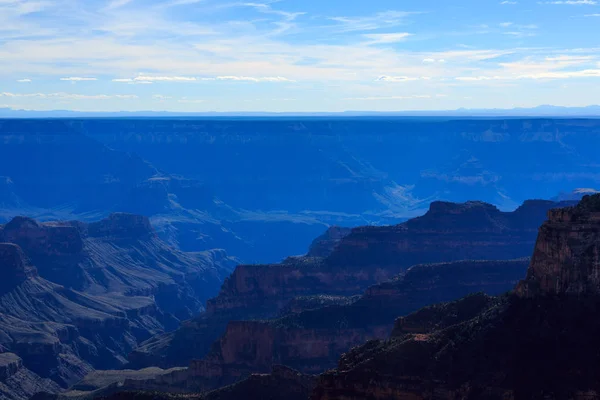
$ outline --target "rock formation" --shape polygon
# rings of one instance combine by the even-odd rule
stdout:
[[[327,230],[324,234],[315,239],[312,243],[307,254],[308,257],[317,257],[324,258],[330,255],[341,241],[344,238],[351,233],[351,229],[342,227],[333,226]]]
[[[307,374],[317,374],[333,367],[344,352],[371,339],[384,339],[388,337],[398,316],[405,315],[429,304],[456,299],[471,293],[483,291],[493,295],[501,294],[511,289],[527,269],[528,259],[509,261],[468,261],[411,267],[406,274],[393,281],[370,287],[362,297],[348,304],[331,304],[268,321],[235,321],[229,323],[222,337],[214,343],[210,352],[204,359],[191,362],[190,367],[152,380],[132,382],[127,386],[145,390],[204,392],[231,384],[253,373],[267,373],[276,364],[286,365]]]
[[[600,293],[600,195],[585,196],[578,205],[573,207],[553,210],[549,212],[548,219],[541,227],[532,260],[531,267],[528,272],[526,280],[517,288],[517,292],[525,296],[534,296],[542,294],[562,294],[566,293],[581,294],[589,294]]]
[[[20,400],[27,399],[39,392],[43,391],[50,392],[55,392],[59,390],[58,385],[49,379],[44,379],[31,371],[24,367],[22,359],[13,353],[0,353],[0,398],[8,400]]]
[[[549,221],[542,226],[526,280],[518,285],[515,293],[494,299],[471,296],[454,303],[426,308],[408,317],[399,319],[389,340],[370,342],[353,350],[342,357],[336,370],[323,374],[310,398],[314,400],[343,400],[404,398],[430,400],[442,398],[455,399],[566,399],[587,400],[600,398],[600,355],[594,349],[600,346],[600,324],[596,317],[600,301],[596,277],[598,262],[600,194],[584,198],[578,206],[551,211]]]
[[[116,213],[103,220],[87,224],[75,221],[40,223],[27,217],[16,217],[0,228],[0,241],[18,244],[37,268],[41,277],[70,289],[92,294],[122,293],[128,295],[148,296],[153,295],[160,307],[181,319],[188,318],[203,309],[203,303],[213,295],[236,261],[228,257],[221,251],[212,251],[201,253],[185,253],[172,248],[158,238],[146,217],[120,213]]]
[[[0,394],[15,399],[26,399],[44,384],[51,391],[73,384],[95,368],[111,369],[121,367],[126,361],[125,356],[142,341],[152,336],[176,328],[180,318],[187,318],[202,309],[202,302],[217,289],[220,281],[229,271],[235,261],[218,252],[187,254],[168,247],[156,236],[147,218],[123,214],[117,214],[96,223],[66,222],[42,223],[20,216],[0,228],[0,356],[12,361],[8,355],[15,354],[15,362],[8,363],[7,373],[0,373]]]
[[[193,358],[200,359],[207,354],[212,344],[224,331],[229,321],[275,318],[294,298],[321,295],[349,297],[361,294],[369,287],[393,278],[414,264],[454,261],[466,259],[501,260],[531,256],[538,230],[549,209],[559,204],[548,201],[528,201],[513,212],[502,212],[492,205],[476,202],[458,204],[435,202],[427,214],[396,226],[356,228],[342,238],[328,257],[290,257],[280,264],[262,265],[240,265],[224,283],[218,296],[208,301],[207,312],[192,321],[185,322],[175,333],[157,337],[145,343],[130,356],[133,369],[156,365],[165,368],[188,365]],[[341,236],[330,232],[324,236]]]

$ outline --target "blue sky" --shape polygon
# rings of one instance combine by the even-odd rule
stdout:
[[[461,108],[497,108],[530,107],[546,104],[573,106],[600,104],[600,0],[531,1],[442,0],[293,0],[240,2],[221,0],[0,0],[0,107],[43,110],[117,111],[154,110],[181,111],[258,111],[441,110]]]

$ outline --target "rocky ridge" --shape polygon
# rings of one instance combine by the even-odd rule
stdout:
[[[114,214],[109,218],[95,223],[65,222],[40,223],[26,217],[16,217],[0,229],[0,354],[16,354],[19,360],[17,372],[22,370],[20,387],[15,387],[5,373],[0,381],[4,396],[17,399],[28,398],[40,382],[46,382],[49,390],[68,387],[96,368],[110,369],[122,366],[126,361],[125,356],[142,341],[153,335],[174,329],[181,318],[187,318],[202,309],[202,301],[217,287],[220,280],[230,269],[234,261],[218,252],[187,254],[169,247],[158,238],[146,218],[124,214]]]
[[[210,352],[204,359],[191,362],[189,368],[146,381],[137,380],[125,384],[130,388],[179,392],[205,392],[234,383],[254,373],[267,373],[275,365],[285,365],[307,374],[318,374],[334,366],[341,355],[353,347],[373,339],[384,339],[388,337],[398,316],[405,315],[429,304],[456,299],[471,293],[482,291],[494,295],[500,294],[512,288],[527,269],[528,259],[509,261],[466,261],[413,267],[396,280],[371,287],[361,298],[347,304],[334,304],[315,309],[287,315],[270,321],[233,321],[228,324],[224,334],[214,343]]]
[[[584,198],[578,206],[549,211],[549,221],[542,226],[526,279],[517,286],[514,293],[495,299],[468,297],[455,303],[426,308],[408,317],[399,319],[389,340],[370,342],[353,350],[341,358],[337,369],[323,374],[311,396],[312,400],[342,400],[405,398],[431,400],[440,398],[459,399],[567,399],[586,400],[600,398],[599,354],[588,350],[599,347],[600,325],[595,317],[600,303],[595,276],[599,238],[596,234],[600,226],[600,194]]]
[[[294,298],[319,295],[349,297],[361,294],[369,287],[393,278],[414,264],[464,260],[505,260],[530,256],[535,243],[538,228],[545,219],[548,210],[561,204],[548,201],[527,201],[514,212],[502,212],[492,205],[479,202],[459,204],[434,202],[427,214],[396,226],[355,228],[334,246],[329,246],[330,252],[327,257],[290,257],[280,264],[262,265],[240,265],[224,283],[218,296],[207,301],[207,311],[199,317],[185,323],[174,333],[157,337],[145,343],[129,356],[133,368],[140,368],[155,365],[165,368],[176,366],[187,366],[192,359],[201,359],[207,354],[212,344],[224,331],[230,321],[275,318]]]

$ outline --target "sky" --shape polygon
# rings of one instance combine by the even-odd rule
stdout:
[[[206,112],[211,111],[332,112],[352,110],[367,111],[448,110],[463,108],[499,108],[532,107],[548,104],[573,107],[600,104],[600,0],[293,0],[240,2],[219,0],[0,0],[0,107],[33,110]]]

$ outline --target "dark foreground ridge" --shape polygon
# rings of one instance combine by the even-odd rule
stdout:
[[[337,370],[322,375],[311,399],[378,399],[401,398],[428,399],[443,398],[512,399],[600,399],[600,356],[593,349],[600,347],[600,325],[596,314],[600,304],[600,285],[594,278],[599,267],[600,194],[584,198],[579,206],[551,211],[547,222],[542,226],[527,278],[519,285],[514,293],[492,302],[482,302],[477,306],[481,310],[473,317],[469,312],[462,322],[454,317],[456,307],[463,307],[473,299],[466,298],[453,306],[439,306],[421,311],[405,319],[400,319],[390,340],[371,342],[350,352],[341,359]]]

